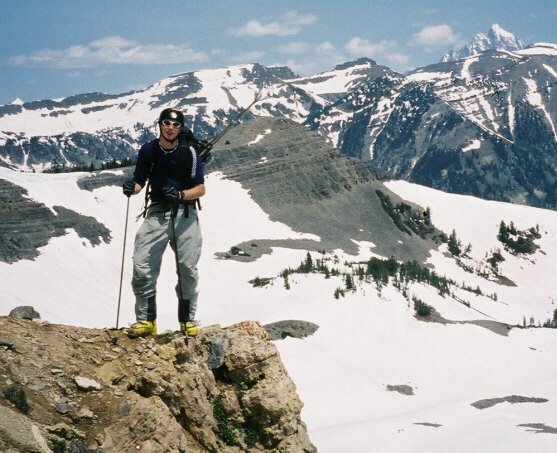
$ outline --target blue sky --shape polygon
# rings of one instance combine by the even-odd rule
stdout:
[[[33,0],[17,1],[2,0],[0,16],[0,105],[19,97],[25,101],[63,97],[81,93],[98,91],[115,94],[142,88],[168,75],[200,69],[221,67],[241,63],[258,62],[265,65],[287,65],[301,76],[331,69],[337,64],[365,56],[400,72],[435,62],[448,50],[459,48],[479,32],[486,32],[494,22],[526,42],[557,42],[557,2],[553,0],[418,0],[323,0],[319,1],[303,0],[168,0],[158,1],[136,0]]]

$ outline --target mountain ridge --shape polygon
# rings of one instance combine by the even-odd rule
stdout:
[[[458,60],[433,64],[402,75],[365,57],[313,76],[299,77],[287,68],[252,64],[178,74],[159,81],[140,91],[119,95],[90,94],[58,100],[0,106],[0,165],[28,171],[96,166],[113,159],[134,158],[139,144],[156,136],[156,110],[169,106],[182,108],[188,123],[198,137],[208,138],[216,134],[260,93],[261,99],[244,118],[265,117],[288,118],[320,133],[329,143],[348,155],[369,162],[394,176],[449,191],[553,209],[557,209],[557,179],[551,170],[557,163],[557,106],[552,91],[557,81],[557,45],[537,44],[520,50],[510,51],[489,50]],[[501,30],[497,30],[498,36],[507,36]]]

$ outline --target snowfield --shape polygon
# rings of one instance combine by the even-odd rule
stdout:
[[[301,415],[319,452],[397,452],[554,452],[557,446],[557,330],[545,328],[515,328],[496,331],[466,321],[522,323],[523,318],[545,322],[557,307],[557,284],[552,274],[557,255],[557,212],[449,194],[402,181],[389,181],[386,186],[406,199],[431,209],[432,223],[450,235],[453,228],[463,244],[471,244],[469,264],[480,263],[491,250],[502,248],[496,237],[500,221],[513,222],[520,229],[538,225],[542,235],[537,253],[520,258],[502,250],[501,272],[517,286],[504,286],[467,272],[444,253],[446,246],[432,252],[428,261],[437,273],[482,289],[482,296],[462,291],[457,294],[470,303],[469,307],[423,284],[413,284],[409,291],[435,308],[450,323],[426,322],[416,319],[413,306],[392,284],[379,289],[373,283],[357,282],[357,289],[335,300],[334,290],[345,285],[341,278],[314,274],[289,276],[290,289],[286,289],[279,272],[288,267],[296,267],[306,257],[306,251],[275,248],[271,254],[249,263],[216,258],[215,253],[224,252],[242,241],[264,239],[319,238],[298,233],[286,225],[272,221],[251,198],[249,192],[223,174],[212,173],[207,176],[207,194],[202,200],[200,219],[205,243],[199,267],[201,277],[198,316],[203,325],[220,324],[224,326],[251,318],[266,323],[291,319],[310,321],[320,326],[315,335],[302,339],[288,338],[275,343],[305,405]],[[71,230],[63,237],[52,239],[35,260],[0,264],[1,293],[0,316],[19,305],[31,305],[49,322],[94,327],[115,327],[127,200],[118,187],[105,187],[89,192],[78,188],[75,181],[86,174],[22,174],[0,167],[0,177],[26,188],[31,198],[48,206],[60,205],[95,218],[111,230],[112,242],[94,246]],[[170,251],[166,254],[158,284],[159,331],[177,328],[174,261]],[[134,234],[141,222],[133,221],[143,202],[142,195],[131,198],[119,327],[134,322],[133,296],[130,285]],[[336,252],[339,263],[369,259],[374,254],[371,244],[360,244],[359,257]],[[276,277],[270,285],[256,289],[248,282],[256,277]],[[497,398],[484,402],[480,409],[471,404]],[[496,301],[485,296],[496,292]]]

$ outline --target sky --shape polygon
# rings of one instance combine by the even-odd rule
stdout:
[[[367,57],[400,72],[437,62],[443,54],[470,41],[476,33],[486,32],[495,22],[527,43],[557,41],[557,3],[553,0],[421,0],[380,0],[288,0],[278,1],[256,0],[168,0],[161,2],[142,0],[28,0],[21,2],[2,0],[0,4],[0,104],[6,104],[17,98],[27,101],[56,98],[91,92],[115,94],[141,89],[167,76],[196,70],[257,62],[267,66],[286,65],[299,75],[309,75],[333,69],[336,64]]]

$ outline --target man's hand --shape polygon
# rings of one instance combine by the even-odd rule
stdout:
[[[123,192],[125,196],[129,197],[134,194],[135,187],[135,183],[132,179],[124,182],[122,186]]]
[[[173,203],[174,203],[181,199],[181,193],[174,187],[170,185],[169,185],[162,187],[162,191],[163,195],[168,202]]]

